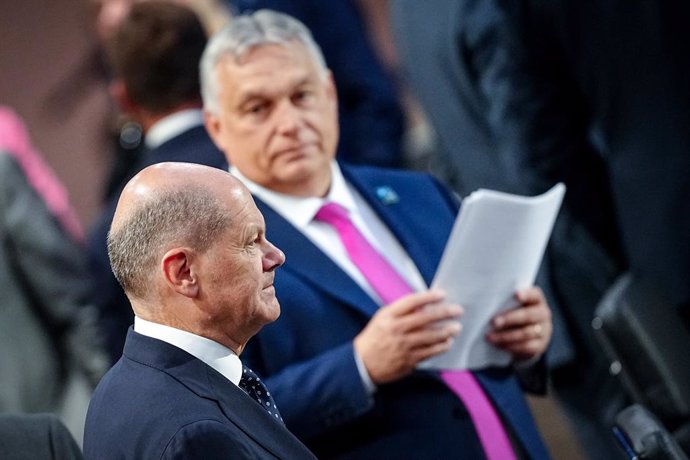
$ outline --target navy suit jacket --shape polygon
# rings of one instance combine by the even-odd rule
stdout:
[[[352,340],[364,327],[378,308],[377,304],[344,272],[301,233],[263,202],[256,201],[265,218],[269,239],[286,253],[286,264],[276,272],[275,285],[282,316],[252,339],[245,350],[243,360],[260,374],[271,391],[289,428],[321,458],[400,459],[450,458],[471,459],[484,457],[467,412],[460,401],[434,373],[420,371],[391,384],[380,385],[374,395],[369,395],[364,388],[354,360]],[[345,176],[393,232],[414,262],[427,283],[431,282],[456,215],[457,206],[452,197],[440,184],[428,175],[371,168],[343,168]],[[490,369],[476,374],[484,389],[496,405],[518,444],[533,458],[549,458],[511,369]],[[393,190],[399,201],[389,204],[379,198],[387,190]]]
[[[98,311],[100,325],[105,335],[105,341],[112,364],[120,358],[127,330],[133,321],[133,314],[128,300],[112,272],[107,252],[107,236],[122,188],[130,178],[146,167],[158,163],[171,161],[196,163],[227,170],[227,163],[223,154],[214,144],[203,126],[197,126],[186,131],[155,148],[145,152],[117,192],[107,204],[89,233],[88,244],[90,263],[96,296],[94,300]]]
[[[165,342],[139,334],[129,329],[122,359],[110,370],[98,385],[88,409],[84,439],[84,452],[87,459],[236,459],[314,459],[313,455],[278,421],[249,396],[208,365],[182,350]]]

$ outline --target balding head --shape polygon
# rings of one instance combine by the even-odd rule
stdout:
[[[205,252],[228,225],[231,216],[224,201],[219,196],[219,192],[246,199],[248,193],[242,184],[226,172],[200,165],[185,163],[162,163],[144,169],[129,182],[121,194],[108,237],[108,251],[114,273],[128,296],[145,300],[150,294],[160,259],[170,247],[186,246],[198,252]]]
[[[264,220],[247,189],[227,172],[199,165],[179,163],[162,163],[145,169],[132,179],[122,192],[108,238],[108,249],[113,271],[125,290],[137,316],[199,335],[220,343],[239,354],[248,340],[265,324],[274,320],[280,315],[280,307],[273,288],[274,272],[285,260],[283,253],[266,239]]]

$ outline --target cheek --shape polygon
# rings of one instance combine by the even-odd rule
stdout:
[[[255,169],[260,168],[265,162],[265,150],[263,137],[257,132],[245,130],[227,130],[224,136],[224,150],[228,155],[231,163],[243,169]]]

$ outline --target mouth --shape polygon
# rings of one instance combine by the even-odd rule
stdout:
[[[305,155],[307,150],[312,144],[302,144],[281,149],[277,151],[274,155],[274,157],[301,157]]]
[[[269,290],[273,289],[274,291],[274,279],[272,276],[271,278],[266,284],[263,288],[263,290]]]

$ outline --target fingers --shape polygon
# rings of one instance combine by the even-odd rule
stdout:
[[[521,305],[513,309],[498,315],[492,319],[492,329],[486,336],[488,341],[498,347],[510,352],[518,358],[530,358],[544,352],[551,338],[552,330],[551,312],[540,289],[534,287],[518,291],[515,296]]]
[[[448,337],[442,341],[419,347],[411,351],[410,356],[411,370],[420,362],[427,359],[445,352],[450,349],[454,341],[454,337]]]
[[[500,346],[516,343],[525,342],[532,340],[540,340],[546,335],[547,327],[542,323],[534,323],[510,329],[506,329],[499,331],[491,331],[487,336],[490,342]]]
[[[435,329],[445,323],[454,323],[459,324],[457,321],[464,311],[459,305],[451,304],[439,304],[429,306],[411,313],[404,317],[399,317],[397,325],[400,332],[405,333],[428,328]]]
[[[362,332],[355,337],[353,344],[356,352],[366,367],[372,380],[377,384],[395,380],[410,373],[420,361],[448,350],[461,327],[457,319],[462,313],[461,306],[442,303],[445,295],[437,290],[421,293],[411,294],[387,306],[382,307],[372,318]]]
[[[514,344],[506,348],[517,360],[528,359],[539,356],[544,353],[546,349],[543,339],[536,339]]]
[[[534,287],[516,292],[516,299],[520,302],[519,306],[508,311],[497,315],[492,320],[492,327],[496,331],[533,324],[542,323],[547,321],[551,322],[551,313],[541,290]]]
[[[522,327],[500,332],[493,331],[486,335],[487,340],[495,346],[504,350],[512,354],[516,359],[527,359],[538,356],[545,352],[551,338],[552,330],[551,322],[545,322],[526,325]]]
[[[396,333],[407,333],[422,328],[426,328],[447,320],[457,320],[464,312],[461,306],[454,304],[440,303],[446,297],[442,291],[428,291],[427,292],[410,294],[393,303],[388,306],[382,307],[372,320],[377,320],[377,316],[383,317],[382,320],[389,321],[394,325]]]
[[[545,298],[543,292],[540,288],[535,286],[532,286],[527,288],[519,290],[515,293],[515,297],[523,306],[535,304],[543,302],[545,303]]]
[[[386,312],[391,315],[396,316],[404,316],[424,306],[441,302],[445,299],[446,295],[443,291],[437,290],[430,290],[422,292],[409,294],[382,308],[381,310]]]

